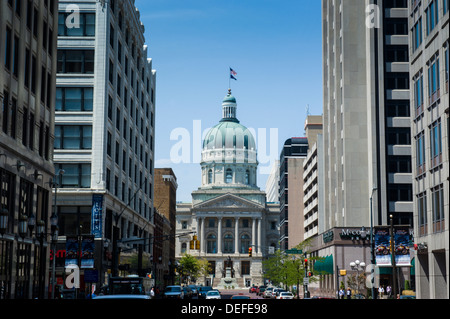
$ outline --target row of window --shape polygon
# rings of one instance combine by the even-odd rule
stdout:
[[[440,232],[444,231],[445,227],[444,202],[444,191],[443,184],[431,189],[431,202],[432,232]],[[429,231],[428,226],[428,213],[429,209],[427,206],[427,192],[423,192],[417,196],[417,203],[419,236],[427,235]]]
[[[428,105],[435,103],[440,97],[441,80],[440,75],[440,54],[439,50],[427,63],[428,97]],[[414,98],[414,105],[416,110],[415,117],[419,116],[424,110],[424,104],[425,100],[424,95],[424,86],[425,82],[424,77],[423,70],[420,70],[413,78],[413,82],[414,90],[413,94]],[[448,91],[449,71],[449,41],[443,46],[444,64],[444,81]]]
[[[42,121],[36,122],[35,115],[32,110],[25,106],[23,106],[21,110],[18,107],[17,99],[13,96],[10,97],[10,93],[6,89],[3,93],[2,114],[2,132],[14,139],[21,138],[23,145],[33,151],[37,151],[39,155],[47,160],[50,160],[50,127]],[[38,135],[35,134],[37,127],[39,131]],[[22,136],[17,136],[19,132]],[[19,124],[20,125],[21,133],[19,129]]]
[[[229,168],[225,170],[225,182],[226,184],[230,184],[233,183],[233,170]],[[244,182],[245,184],[249,184],[250,182],[250,174],[249,170],[246,170],[244,177]],[[213,182],[213,173],[212,169],[209,169],[208,172],[208,184],[212,184]]]
[[[441,121],[439,118],[437,121],[433,122],[429,128],[430,157],[430,168],[434,168],[442,162],[442,140],[441,125]],[[426,150],[425,132],[423,131],[416,136],[416,153],[417,175],[425,174],[426,168],[426,155],[425,148]]]
[[[431,0],[428,5],[424,12],[424,16],[426,20],[425,24],[426,32],[426,36],[430,35],[435,28],[438,24],[439,20],[439,0]],[[411,36],[412,50],[415,51],[419,48],[423,40],[423,27],[422,16],[420,16],[414,24],[411,30]],[[442,0],[442,10],[444,16],[449,10],[449,0]]]

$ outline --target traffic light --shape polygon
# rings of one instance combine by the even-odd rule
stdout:
[[[252,249],[253,248],[249,247],[248,252],[248,256],[251,257],[252,257]]]
[[[312,277],[313,276],[313,272],[309,271],[311,272],[308,272],[308,277]]]
[[[200,243],[198,239],[197,241],[197,237],[198,236],[194,235],[192,240],[190,242],[190,249],[192,250],[196,250],[200,249]]]

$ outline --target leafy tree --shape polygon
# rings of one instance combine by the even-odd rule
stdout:
[[[189,254],[185,254],[179,261],[178,271],[182,282],[195,282],[198,277],[207,275],[209,271],[209,262],[205,259],[199,259]]]

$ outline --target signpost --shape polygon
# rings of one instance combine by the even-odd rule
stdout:
[[[297,249],[293,248],[294,249],[285,250],[285,253],[288,254],[303,254],[303,251],[301,249]]]

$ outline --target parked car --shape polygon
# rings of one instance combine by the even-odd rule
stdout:
[[[198,296],[198,287],[195,285],[188,285],[188,287],[190,287],[192,291],[193,296]]]
[[[280,288],[275,288],[272,293],[271,297],[272,299],[276,299],[280,292],[285,291],[284,289]]]
[[[259,286],[257,289],[256,293],[258,296],[262,296],[264,292],[267,287],[265,286]]]
[[[274,288],[272,287],[267,288],[264,292],[263,297],[266,298],[271,298],[272,294]]]
[[[192,299],[193,295],[192,289],[188,286],[183,286],[184,298],[188,299]]]
[[[221,299],[221,296],[219,291],[217,290],[211,290],[206,293],[205,299]]]
[[[249,292],[252,293],[256,293],[257,287],[255,286],[253,286],[249,288]]]
[[[213,290],[211,286],[200,286],[198,292],[198,298],[204,298],[206,297],[206,293],[211,290]]]
[[[278,296],[277,295],[276,299],[293,299],[294,297],[294,296],[291,292],[283,291],[281,292],[280,292]]]
[[[173,285],[175,286],[167,286],[164,291],[163,296],[164,299],[184,299],[184,292],[181,286],[177,285]]]

